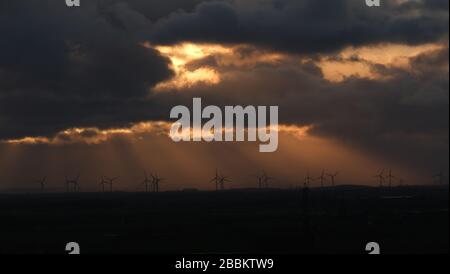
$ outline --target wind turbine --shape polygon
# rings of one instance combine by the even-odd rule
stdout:
[[[41,193],[42,192],[46,191],[45,190],[45,187],[46,177],[45,177],[42,179],[37,181],[36,184],[37,182],[40,186]]]
[[[216,168],[215,177],[210,180],[210,182],[215,182],[216,190],[217,192],[219,189],[220,181],[221,179],[218,172],[218,168],[217,170]]]
[[[263,180],[265,188],[268,188],[269,186],[269,182],[270,180],[274,180],[274,178],[273,177],[269,177],[265,171],[263,171]]]
[[[333,174],[327,174],[328,177],[330,177],[332,186],[334,187],[335,185],[335,180],[336,178],[339,174],[339,172],[337,172]]]
[[[254,176],[258,179],[258,183],[259,189],[261,189],[263,185],[263,182],[265,178],[264,179],[264,175],[258,175]]]
[[[103,175],[102,177],[101,175],[101,180],[100,185],[102,185],[102,192],[105,192],[105,185],[109,183],[108,182]]]
[[[163,179],[164,181],[164,179],[160,177],[156,174],[155,175],[151,175],[153,180],[153,191],[155,192],[159,192],[159,184]]]
[[[149,184],[153,184],[153,183],[150,179],[146,171],[144,171],[144,178],[145,178],[143,182],[141,182],[145,185],[145,189],[147,193],[148,191]]]
[[[66,176],[65,175],[66,182],[67,192],[70,192],[70,186],[72,183],[73,187],[73,191],[75,192],[78,192],[80,188],[79,187],[79,183],[78,183],[80,175],[78,174],[75,178],[71,179]]]
[[[314,178],[310,177],[310,174],[308,169],[307,174],[304,180],[304,185],[305,187],[309,187],[309,186],[311,183],[311,181],[314,181]]]
[[[441,171],[437,174],[432,177],[436,179],[437,179],[438,184],[442,186],[444,185],[444,174],[443,170],[439,170]]]
[[[227,176],[220,176],[219,185],[220,183],[220,189],[223,190],[225,189],[225,183],[227,182],[231,182],[231,180],[229,180]]]
[[[379,183],[380,187],[383,187],[384,179],[384,170],[385,172],[384,168],[381,172],[374,176],[374,177],[379,179]]]
[[[389,187],[392,187],[392,179],[395,179],[396,177],[392,175],[392,171],[393,170],[389,169],[389,173],[386,178],[390,181],[388,181],[389,183]]]
[[[110,188],[110,192],[113,192],[113,185],[114,181],[118,179],[119,177],[110,178],[106,177],[105,178],[107,182],[105,183],[109,184]]]
[[[320,177],[316,178],[316,180],[320,180],[321,184],[322,189],[324,187],[324,183],[326,180],[325,174],[325,170],[323,169]]]

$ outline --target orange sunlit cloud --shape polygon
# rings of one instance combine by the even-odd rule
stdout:
[[[371,68],[374,65],[381,65],[394,68],[406,69],[410,69],[410,59],[424,53],[431,52],[442,49],[445,46],[438,44],[428,44],[413,46],[398,44],[384,44],[380,45],[368,46],[358,48],[350,47],[343,50],[338,56],[341,59],[330,59],[325,57],[317,64],[322,70],[325,79],[334,82],[339,82],[344,80],[349,77],[355,77],[371,79],[382,79],[387,76],[379,74]]]
[[[174,46],[155,46],[154,49],[158,50],[162,55],[168,57],[171,61],[171,66],[175,73],[175,78],[160,84],[154,89],[158,91],[172,89],[178,89],[191,87],[197,84],[215,85],[221,82],[223,75],[217,70],[208,66],[202,66],[194,68],[190,68],[187,66],[193,62],[201,60],[207,57],[213,56],[219,67],[232,66],[250,68],[259,63],[277,63],[288,56],[280,53],[269,52],[258,50],[241,45],[227,46],[216,44],[206,44],[182,43]],[[145,42],[141,45],[148,48],[154,48],[150,43]],[[251,50],[243,54],[239,51],[247,48]]]
[[[176,89],[192,86],[199,83],[210,84],[216,84],[220,82],[220,75],[213,68],[201,67],[194,70],[190,70],[185,66],[189,63],[206,57],[211,55],[228,53],[232,50],[219,45],[207,45],[188,43],[183,43],[183,44],[172,46],[156,46],[155,49],[159,51],[163,55],[169,58],[172,63],[172,68],[175,73],[175,77],[167,82],[160,83],[156,88],[156,90],[162,90],[175,88]],[[143,44],[147,48],[152,46],[147,42]]]
[[[59,145],[79,143],[94,145],[106,142],[116,137],[124,137],[130,140],[143,138],[147,134],[155,134],[163,136],[170,137],[170,129],[173,123],[162,121],[156,122],[143,122],[134,124],[127,128],[118,128],[102,130],[97,128],[75,128],[67,129],[57,133],[54,137],[26,137],[18,139],[14,139],[3,141],[8,144],[22,144],[35,145],[40,144]],[[301,139],[307,136],[311,126],[306,126],[302,127],[293,125],[280,125],[276,128],[272,127],[271,130],[276,130],[280,133],[284,133],[292,136]],[[190,137],[201,137],[210,134],[210,136],[214,136],[213,132],[208,133],[198,129],[191,128],[188,132]],[[222,128],[221,130],[223,133],[235,130],[233,129]],[[183,133],[177,133],[177,136],[184,137]]]
[[[115,137],[125,137],[140,138],[142,134],[153,133],[163,135],[167,132],[170,126],[167,122],[143,122],[134,124],[128,128],[115,128],[103,130],[96,128],[75,128],[67,129],[57,133],[54,137],[26,137],[18,139],[13,139],[4,141],[5,143],[12,144],[40,144],[59,145],[79,143],[90,144],[99,144],[107,141]]]
[[[171,60],[172,68],[176,74],[174,78],[158,85],[155,90],[160,91],[162,90],[188,88],[198,84],[214,85],[220,83],[224,76],[222,72],[208,66],[201,66],[193,68],[188,68],[190,63],[212,56],[219,67],[225,67],[232,66],[249,70],[262,63],[279,65],[297,58],[303,62],[301,58],[284,53],[269,51],[243,45],[226,46],[217,44],[206,44],[183,43],[171,46],[155,46],[154,48]],[[377,73],[373,68],[374,65],[382,65],[388,67],[410,70],[410,60],[418,55],[442,49],[443,44],[426,44],[414,46],[399,44],[382,44],[355,48],[349,47],[341,51],[335,59],[324,55],[320,60],[315,62],[321,69],[326,80],[339,83],[349,77],[365,78],[373,80],[382,79],[388,76]],[[150,48],[154,47],[145,41],[142,46]]]

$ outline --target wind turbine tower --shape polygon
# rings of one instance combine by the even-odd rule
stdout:
[[[80,175],[78,174],[76,178],[71,179],[66,176],[65,175],[66,182],[67,192],[70,192],[70,185],[74,186],[73,187],[72,189],[73,191],[74,192],[78,192],[80,188],[79,185],[79,179]]]
[[[337,172],[333,174],[328,174],[326,175],[330,177],[332,186],[335,187],[336,183],[335,185],[336,181],[336,177],[338,176],[339,172]]]
[[[258,180],[258,185],[259,189],[262,189],[264,180],[264,175],[256,175],[256,177]]]
[[[389,173],[387,176],[388,181],[389,183],[389,187],[392,187],[392,179],[395,179],[396,177],[392,175],[392,171],[390,168]]]
[[[216,169],[215,173],[215,177],[211,179],[210,183],[211,182],[214,182],[215,184],[216,191],[220,190],[219,189],[220,181],[221,179],[218,172],[218,169]]]
[[[105,192],[105,185],[109,183],[108,182],[103,175],[102,177],[101,175],[101,180],[100,184],[102,187],[102,192]]]
[[[314,181],[314,180],[310,175],[309,171],[308,169],[307,174],[304,180],[304,185],[305,187],[309,187],[312,181]]]
[[[220,176],[219,185],[220,183],[220,189],[223,190],[225,189],[225,184],[226,182],[230,182],[232,181],[227,178],[229,177],[224,176]]]
[[[263,177],[264,187],[267,188],[269,187],[269,182],[270,180],[274,180],[274,178],[273,177],[269,177],[265,171],[263,171]]]
[[[114,181],[116,181],[119,177],[110,178],[106,177],[105,178],[107,181],[107,183],[110,187],[110,192],[113,192],[113,185]]]
[[[443,170],[440,170],[440,172],[432,177],[436,179],[438,184],[441,186],[445,185],[444,184],[444,174]]]
[[[384,168],[381,172],[374,176],[374,177],[379,179],[379,186],[382,187],[383,187],[384,179]]]
[[[46,177],[45,177],[42,179],[37,181],[37,182],[40,186],[40,191],[43,193],[45,190]]]
[[[163,179],[164,181],[164,179],[160,177],[156,174],[155,175],[151,175],[153,179],[153,191],[155,192],[159,192],[159,184]]]
[[[325,170],[322,170],[321,176],[315,179],[320,180],[321,188],[325,187],[324,186],[324,182],[326,181],[325,173]]]
[[[146,171],[144,171],[144,181],[142,182],[145,186],[145,192],[148,192],[149,188],[149,185],[154,183],[152,181],[152,179],[151,181]]]

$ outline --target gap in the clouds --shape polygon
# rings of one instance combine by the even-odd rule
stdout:
[[[147,41],[142,43],[143,47],[155,49],[162,55],[170,59],[171,63],[171,68],[175,73],[175,77],[165,82],[159,84],[155,87],[154,91],[163,91],[177,89],[190,88],[197,85],[215,85],[220,83],[226,76],[226,72],[224,68],[234,68],[250,70],[259,64],[270,64],[275,65],[287,59],[288,55],[284,54],[257,48],[250,45],[230,45],[199,43],[185,42],[169,46],[164,46],[152,45]]]

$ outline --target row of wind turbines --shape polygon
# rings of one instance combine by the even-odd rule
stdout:
[[[377,178],[379,182],[379,186],[382,187],[386,186],[390,187],[394,186],[393,185],[394,180],[397,180],[399,186],[403,186],[404,182],[402,178],[394,176],[393,173],[392,169],[389,169],[387,174],[385,168],[378,173],[373,178]],[[444,173],[442,169],[438,174],[433,175],[433,179],[436,184],[440,186],[444,186]]]
[[[335,187],[337,181],[336,179],[340,173],[339,171],[331,173],[326,172],[324,168],[319,177],[311,177],[309,170],[304,178],[304,187],[308,187],[312,185],[313,182],[318,181],[320,182],[320,187],[323,188],[325,187],[325,183],[330,182],[330,187]],[[393,175],[392,169],[389,169],[388,173],[385,175],[386,170],[384,169],[378,173],[373,177],[379,179],[379,186],[383,188],[386,184],[385,183],[387,180],[387,186],[392,187],[395,179],[398,180],[398,186],[403,186],[404,180]],[[226,176],[220,175],[216,168],[216,173],[214,178],[209,182],[214,182],[216,186],[216,190],[224,190],[224,183],[232,181]],[[262,174],[254,176],[257,178],[259,188],[269,188],[269,181],[276,179],[274,177],[269,177],[263,169]],[[432,177],[437,181],[438,185],[443,186],[444,184],[444,173],[442,170],[438,173]]]
[[[314,181],[320,181],[320,185],[322,188],[325,187],[325,182],[327,182],[329,177],[331,184],[332,187],[336,186],[336,178],[340,173],[341,172],[330,173],[326,173],[325,169],[323,169],[321,174],[319,177],[315,178],[310,176],[310,172],[308,171],[307,170],[307,174],[304,179],[304,185],[305,187],[309,187],[312,183]]]
[[[159,192],[160,188],[160,182],[164,180],[164,178],[160,177],[157,173],[155,174],[150,173],[150,175],[144,170],[144,179],[142,183],[145,187],[145,192]],[[76,177],[70,178],[66,175],[65,178],[66,192],[78,192],[81,190],[79,182],[80,177],[79,173]],[[220,175],[218,169],[216,169],[215,176],[210,182],[215,182],[216,191],[225,189],[225,184],[232,182],[227,176]],[[100,183],[102,192],[106,192],[109,185],[109,192],[113,192],[113,188],[114,182],[121,177],[113,177],[113,178],[101,175]],[[262,175],[255,175],[258,179],[259,184],[259,188],[269,188],[269,181],[275,179],[268,176],[264,170]],[[45,192],[47,177],[43,177],[42,179],[36,181],[36,183],[40,185],[40,191]]]
[[[314,181],[318,181],[321,188],[324,188],[326,183],[330,182],[329,186],[335,187],[337,182],[336,178],[340,175],[340,172],[328,173],[323,169],[319,177],[311,177],[309,170],[304,178],[304,187],[310,187]],[[404,180],[393,175],[392,169],[389,169],[387,173],[385,168],[372,177],[378,179],[379,187],[392,187],[394,183],[394,180],[397,180],[399,186],[403,186]],[[165,179],[156,174],[144,172],[144,179],[141,183],[145,188],[145,192],[160,192],[160,183]],[[210,183],[215,183],[215,191],[225,190],[225,184],[233,182],[229,177],[219,173],[219,169],[216,169],[214,177],[210,181]],[[66,192],[79,192],[81,188],[79,182],[80,176],[79,173],[76,177],[70,178],[66,175],[65,178]],[[100,183],[102,192],[113,192],[113,184],[121,177],[109,177],[101,175]],[[260,189],[265,188],[269,188],[269,182],[276,179],[273,177],[269,177],[264,169],[261,173],[254,176],[257,180],[259,190]],[[444,186],[444,172],[442,170],[437,174],[432,177],[440,186]],[[40,191],[45,193],[45,189],[47,177],[44,177],[40,180],[36,181],[40,186]]]
[[[385,186],[386,179],[388,182],[388,186],[391,187],[392,187],[393,179],[397,179],[397,177],[393,175],[392,171],[390,168],[387,174],[386,176],[385,174],[386,170],[384,169],[374,176],[375,179],[376,177],[379,181],[379,186],[381,187]],[[403,179],[399,178],[398,179],[399,185],[403,185]]]
[[[142,183],[145,187],[145,192],[149,192],[150,190],[153,192],[159,192],[159,183],[165,179],[161,178],[158,174],[150,174],[150,177],[146,171],[144,171],[144,179]],[[80,192],[81,188],[79,182],[80,177],[79,173],[76,177],[70,178],[66,175],[65,178],[66,192]],[[107,192],[109,185],[109,192],[113,192],[113,188],[114,182],[118,180],[121,177],[110,177],[101,175],[100,183],[102,192]],[[36,181],[37,184],[39,184],[41,192],[45,192],[45,189],[47,178],[46,176],[41,179]]]
[[[316,178],[311,177],[309,171],[308,171],[306,176],[304,180],[305,187],[310,186],[313,181],[320,180],[321,187],[324,187],[328,177],[330,178],[331,185],[334,186],[336,185],[336,178],[339,174],[339,172],[331,173],[326,173],[325,170],[322,170],[321,176]],[[216,190],[225,190],[225,183],[232,182],[228,176],[220,175],[217,169],[214,177],[209,181],[215,183]],[[259,189],[265,188],[269,188],[269,182],[276,179],[273,177],[268,176],[264,169],[261,174],[254,175],[257,180]]]

